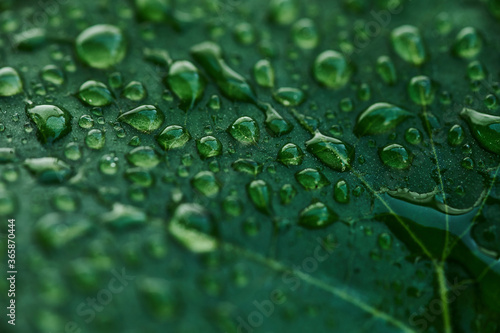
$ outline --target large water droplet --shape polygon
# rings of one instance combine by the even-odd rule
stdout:
[[[412,155],[406,150],[406,148],[398,144],[390,144],[381,149],[379,153],[381,159],[384,164],[392,168],[403,170],[411,166],[412,159]]]
[[[260,130],[257,123],[250,117],[245,116],[237,119],[228,129],[228,131],[234,139],[244,144],[256,144],[260,137]]]
[[[407,25],[403,25],[393,30],[391,34],[391,39],[392,45],[396,53],[404,60],[417,66],[423,64],[425,61],[427,56],[425,47],[419,29],[413,26]]]
[[[265,59],[260,59],[254,66],[253,71],[255,80],[259,86],[270,88],[274,86],[275,76],[274,70],[269,60]]]
[[[81,60],[90,66],[95,68],[104,69],[111,67],[122,61],[126,53],[126,41],[120,29],[112,25],[104,24],[100,24],[89,27],[80,33],[76,40],[76,47],[77,53]]]
[[[181,126],[177,125],[170,125],[165,128],[157,137],[156,139],[158,143],[164,150],[168,150],[182,147],[189,141],[191,137],[187,129]]]
[[[465,107],[460,114],[468,123],[474,136],[484,148],[496,154],[500,154],[500,117],[482,113]]]
[[[65,110],[53,105],[41,105],[37,106],[28,106],[26,110],[28,115],[35,124],[38,130],[38,139],[43,143],[51,143],[67,135],[71,130],[71,115]]]
[[[164,116],[162,112],[153,105],[143,105],[120,115],[117,119],[119,121],[124,122],[136,129],[145,133],[149,133],[154,131],[160,127],[164,120]]]
[[[202,194],[208,197],[214,197],[219,193],[220,189],[220,185],[216,179],[214,174],[209,171],[201,171],[194,176],[191,182],[194,188]]]
[[[131,150],[126,156],[128,161],[135,166],[145,168],[153,168],[160,163],[160,159],[158,155],[154,149],[150,147],[146,146],[141,146],[143,147],[138,147]]]
[[[415,103],[422,106],[429,105],[433,102],[435,96],[435,92],[437,88],[436,83],[426,76],[417,76],[412,78],[408,86],[408,92],[410,97],[413,101]]]
[[[460,57],[469,59],[474,57],[480,53],[483,44],[482,39],[480,35],[475,28],[471,27],[466,27],[461,30],[457,35],[453,49],[455,54]]]
[[[199,154],[202,159],[206,159],[212,157],[218,156],[222,154],[222,145],[220,141],[216,138],[212,136],[207,136],[197,140],[196,144],[198,151]]]
[[[352,69],[350,65],[342,54],[336,51],[331,50],[327,50],[318,55],[314,62],[313,69],[313,73],[316,80],[327,87],[334,89],[338,89],[344,87],[350,80],[352,73]]]
[[[359,136],[379,134],[384,133],[393,129],[400,123],[412,115],[411,113],[397,106],[387,103],[377,103],[372,105],[364,111],[358,116],[354,130],[354,133]]]
[[[113,98],[111,93],[105,84],[101,82],[91,80],[84,83],[80,86],[78,95],[80,99],[87,104],[93,106],[103,106],[111,104],[113,102]]]
[[[212,42],[204,42],[191,47],[191,54],[195,59],[216,82],[219,87],[226,97],[236,100],[255,103],[257,100],[256,95],[253,89],[246,79],[228,66],[222,57],[222,51],[218,45]]]
[[[321,188],[330,184],[330,183],[324,174],[316,169],[312,168],[309,168],[302,170],[295,174],[295,178],[297,179],[298,183],[302,185],[308,191],[312,190],[316,190]]]
[[[241,172],[249,174],[255,176],[262,172],[263,166],[259,163],[251,159],[239,159],[232,163],[232,165],[233,169],[238,172]]]
[[[301,211],[299,217],[299,225],[306,228],[311,229],[320,229],[328,226],[338,220],[338,215],[334,212],[327,206],[321,202],[317,202],[310,205]]]
[[[41,158],[25,159],[24,164],[29,171],[37,177],[38,181],[45,183],[61,183],[65,181],[71,174],[71,168],[63,161],[53,157],[45,157]]]
[[[213,221],[208,211],[207,211],[200,205],[193,203],[183,203],[178,206],[173,215],[173,216],[168,225],[168,230],[180,243],[193,252],[198,253],[203,253],[210,252],[216,249],[217,243],[215,239],[211,237],[214,231]]]
[[[170,67],[166,81],[171,90],[172,90],[181,101],[180,109],[186,110],[191,109],[202,96],[206,85],[205,79],[202,77],[198,69],[189,61],[176,61]]]
[[[272,212],[272,207],[271,203],[272,193],[273,193],[272,189],[265,181],[261,180],[255,180],[247,185],[247,192],[249,197],[257,209],[262,213],[270,215]]]
[[[278,153],[277,160],[283,164],[288,166],[293,165],[298,166],[296,165],[301,165],[304,157],[304,153],[300,147],[293,143],[287,143],[282,147]]]
[[[317,131],[312,139],[306,142],[306,149],[326,165],[334,170],[342,172],[348,170],[351,166],[351,162],[354,158],[354,148],[350,145],[336,138],[326,136]]]
[[[12,96],[23,92],[23,87],[21,79],[19,75],[16,70],[11,67],[4,67],[0,69],[0,96]]]
[[[297,106],[301,104],[305,101],[305,94],[302,90],[295,88],[288,87],[284,87],[278,89],[273,95],[274,99],[278,102],[285,106]]]

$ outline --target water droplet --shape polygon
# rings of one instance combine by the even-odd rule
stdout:
[[[64,83],[64,74],[62,70],[58,67],[54,65],[46,65],[41,71],[41,77],[45,82],[58,86]]]
[[[211,157],[218,156],[222,154],[222,145],[220,141],[216,138],[212,136],[207,136],[197,140],[196,144],[198,151],[199,154],[202,159],[206,159]]]
[[[477,60],[470,62],[467,68],[467,74],[470,80],[477,81],[479,81],[485,79],[487,74],[486,70],[481,62]]]
[[[395,51],[401,58],[407,62],[411,63],[418,66],[424,63],[427,57],[426,50],[419,29],[413,26],[409,25],[403,25],[393,30],[391,34],[391,39],[392,45]]]
[[[79,145],[78,144],[74,142],[71,142],[66,145],[64,152],[65,157],[70,160],[75,161],[80,159],[82,154],[81,155],[81,150]]]
[[[340,109],[344,112],[348,112],[352,111],[354,107],[354,103],[352,99],[348,97],[347,97],[340,100],[339,105]]]
[[[405,140],[409,143],[415,145],[420,144],[422,140],[422,135],[420,131],[418,129],[414,128],[410,128],[406,130],[405,135]]]
[[[76,50],[78,55],[83,62],[92,67],[100,69],[105,69],[113,66],[121,62],[125,56],[126,52],[126,41],[120,29],[112,25],[104,24],[100,24],[89,27],[80,33],[76,40]]]
[[[145,168],[153,168],[160,163],[160,159],[158,155],[153,148],[146,146],[142,146],[132,149],[126,156],[128,161],[135,166]]]
[[[278,24],[282,25],[286,25],[292,23],[297,17],[299,10],[297,3],[293,0],[271,0],[269,3],[269,16],[272,21]]]
[[[254,43],[256,37],[255,36],[255,32],[253,28],[249,23],[243,22],[238,24],[237,24],[234,29],[234,35],[236,40],[240,43],[244,45],[249,45],[253,43]]]
[[[260,103],[258,107],[265,111],[265,125],[271,135],[278,137],[287,134],[291,132],[293,128],[293,125],[285,119],[273,108],[271,104],[265,103]]]
[[[4,97],[11,96],[18,94],[23,92],[23,87],[21,79],[17,71],[11,67],[4,67],[0,69],[0,96]]]
[[[351,160],[354,159],[354,148],[350,145],[336,138],[326,136],[317,131],[312,139],[306,142],[306,147],[309,152],[315,156],[322,162],[329,167],[337,171],[343,172],[347,170],[351,167]]]
[[[331,50],[327,50],[318,55],[314,62],[313,69],[313,73],[315,78],[319,83],[324,85],[329,88],[336,89],[344,87],[350,80],[352,73],[352,69],[344,56],[339,52]]]
[[[146,98],[147,97],[147,93],[146,89],[142,83],[137,81],[132,81],[126,85],[122,93],[122,96],[132,101],[140,101]]]
[[[159,145],[165,150],[180,148],[182,147],[189,141],[191,137],[187,130],[183,127],[178,125],[170,125],[165,128],[157,137],[156,139]]]
[[[212,95],[208,103],[208,107],[212,110],[214,111],[218,111],[220,109],[221,105],[221,101],[218,95]]]
[[[261,180],[255,180],[247,185],[247,192],[249,197],[255,206],[257,210],[265,214],[270,215],[272,212],[272,207],[271,203],[272,193],[273,193],[272,189],[265,181]]]
[[[65,110],[53,105],[47,105],[31,106],[31,105],[26,108],[27,113],[38,129],[37,138],[43,143],[51,143],[67,135],[71,130],[71,115]]]
[[[228,131],[234,139],[244,144],[256,144],[260,137],[260,130],[256,122],[250,117],[245,116],[239,118],[235,121],[232,124],[228,129]]]
[[[305,95],[303,91],[299,89],[295,88],[284,87],[278,89],[273,95],[274,99],[278,102],[285,106],[297,106],[301,104],[305,101]]]
[[[429,77],[425,76],[417,76],[412,78],[408,86],[408,92],[411,99],[418,105],[429,105],[433,102],[435,95],[436,85]]]
[[[255,80],[259,86],[270,88],[274,86],[275,78],[275,73],[273,68],[269,60],[265,59],[260,59],[254,66],[253,71]]]
[[[65,181],[71,174],[71,168],[63,161],[53,157],[45,157],[41,158],[26,159],[24,162],[25,167],[34,175],[35,175],[40,182],[45,183],[61,183]]]
[[[308,191],[312,190],[316,190],[321,188],[330,184],[330,183],[324,174],[316,169],[312,168],[307,168],[296,173],[295,176],[296,180]]]
[[[482,113],[465,107],[460,113],[461,117],[465,119],[470,127],[474,137],[478,140],[482,147],[496,154],[500,154],[500,117]]]
[[[227,197],[223,201],[222,205],[225,212],[231,216],[235,217],[241,215],[243,208],[243,207],[242,203],[238,199],[236,195],[231,195]]]
[[[15,47],[22,50],[31,51],[42,46],[46,44],[47,38],[45,29],[41,28],[31,28],[33,29],[26,30],[14,35],[13,40]]]
[[[249,174],[255,176],[262,172],[263,166],[259,163],[251,159],[239,159],[234,162],[231,165],[234,170],[238,172],[241,172]]]
[[[298,166],[296,165],[301,165],[304,157],[304,153],[300,147],[293,143],[287,143],[282,147],[278,153],[278,155],[277,160],[283,164],[288,166],[293,165]]]
[[[285,184],[281,187],[280,192],[280,200],[283,205],[288,205],[293,200],[297,193],[297,190],[290,184]]]
[[[100,158],[99,163],[99,169],[103,174],[108,175],[114,175],[117,173],[118,169],[118,158],[113,154],[105,154]]]
[[[299,217],[299,225],[306,228],[311,229],[320,229],[328,226],[338,220],[338,215],[334,212],[327,206],[321,202],[317,202],[310,205],[301,211]]]
[[[82,84],[80,87],[78,95],[80,99],[87,104],[93,106],[103,106],[111,104],[113,100],[112,94],[104,83],[92,80],[89,80]]]
[[[470,27],[466,27],[461,30],[457,35],[455,41],[454,47],[453,49],[455,54],[459,57],[468,59],[477,56],[481,51],[483,42],[482,38],[475,28]]]
[[[164,116],[162,112],[153,105],[143,105],[120,115],[117,119],[119,121],[124,122],[138,130],[146,133],[150,133],[154,131],[159,128],[162,124],[164,120]]]
[[[354,133],[359,136],[379,134],[387,132],[395,128],[400,123],[412,115],[411,113],[397,106],[387,103],[375,103],[364,111],[358,116],[354,130]]]
[[[389,85],[394,85],[397,81],[397,77],[396,70],[394,64],[391,59],[387,56],[380,56],[377,60],[376,66],[376,70],[379,75],[384,82]]]
[[[378,238],[378,244],[382,250],[387,250],[391,249],[392,245],[392,238],[390,234],[388,233],[381,233]]]
[[[463,129],[462,126],[461,126],[457,124],[451,127],[448,133],[448,143],[452,146],[457,146],[461,144],[465,138],[465,134]]]
[[[378,152],[383,163],[389,167],[402,170],[402,169],[406,169],[411,166],[412,159],[412,155],[406,150],[406,148],[398,144],[391,144],[386,146]]]
[[[296,21],[292,27],[292,35],[294,43],[300,48],[305,49],[311,49],[315,48],[318,44],[319,40],[319,35],[316,27],[314,23],[311,19],[306,18]]]
[[[15,149],[11,148],[0,148],[0,163],[5,164],[3,163],[8,163],[13,162],[16,158],[16,156]]]
[[[134,184],[141,187],[147,188],[152,186],[154,182],[153,176],[147,169],[143,169],[143,168],[138,167],[136,168],[130,168],[126,170],[124,174],[125,178]]]
[[[349,187],[346,181],[342,179],[340,179],[334,186],[334,198],[337,202],[342,203],[348,203],[350,199],[349,191]]]
[[[194,58],[216,82],[216,83],[226,97],[240,101],[255,103],[257,100],[255,92],[246,79],[229,67],[222,57],[222,51],[218,45],[212,42],[204,42],[191,47],[191,53]]]
[[[167,0],[135,0],[134,3],[138,14],[140,18],[146,21],[153,22],[164,22],[169,18],[171,14],[171,10],[170,5],[171,1]]]
[[[181,101],[180,109],[187,110],[192,108],[195,104],[202,96],[205,88],[206,82],[197,68],[189,61],[176,61],[171,65],[166,81],[170,88]]]
[[[99,150],[103,148],[105,144],[105,133],[102,131],[98,129],[91,129],[87,134],[85,138],[85,142],[86,144],[90,149]]]
[[[208,197],[213,197],[218,194],[220,190],[220,186],[213,173],[209,171],[201,171],[194,176],[191,182],[194,188],[204,195]]]
[[[213,221],[208,211],[198,204],[192,203],[183,203],[177,207],[168,225],[168,230],[180,243],[193,252],[198,253],[203,253],[210,252],[216,249],[217,243],[215,239],[211,237],[214,231]]]

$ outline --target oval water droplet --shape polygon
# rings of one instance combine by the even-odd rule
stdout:
[[[153,168],[160,163],[160,159],[158,155],[154,149],[150,147],[146,146],[141,146],[143,147],[138,147],[131,150],[126,156],[128,161],[135,166],[145,168]]]
[[[249,117],[245,116],[239,118],[231,124],[228,130],[232,137],[241,143],[246,144],[256,144],[260,137],[260,130],[255,120]]]
[[[197,140],[196,144],[198,151],[199,154],[202,159],[206,159],[212,157],[218,156],[222,154],[222,145],[220,141],[216,138],[212,136],[207,136]]]
[[[274,86],[275,76],[274,70],[269,60],[265,59],[260,59],[254,66],[253,71],[255,80],[259,86],[270,88]]]
[[[482,113],[465,107],[460,113],[461,117],[465,119],[470,127],[474,136],[484,148],[496,154],[500,154],[500,117]]]
[[[304,189],[308,191],[312,190],[316,190],[321,188],[330,184],[330,183],[324,174],[316,169],[312,168],[309,168],[302,170],[295,174],[295,177],[298,183],[302,185]]]
[[[383,163],[388,166],[392,168],[403,170],[409,168],[411,165],[412,160],[412,156],[406,149],[406,148],[398,144],[391,144],[386,146],[379,151],[379,155]]]
[[[334,198],[337,202],[342,203],[348,203],[350,199],[349,188],[348,184],[345,180],[341,179],[334,185]]]
[[[98,129],[91,129],[87,134],[85,138],[85,142],[87,146],[91,149],[95,150],[99,150],[103,148],[105,144],[106,140],[105,139],[105,134],[102,130]]]
[[[459,57],[469,59],[474,57],[478,55],[481,51],[483,42],[482,38],[476,29],[472,27],[466,27],[461,30],[457,35],[455,41],[453,49],[454,53]]]
[[[164,120],[164,116],[162,112],[153,105],[143,105],[120,115],[117,119],[119,121],[124,122],[138,130],[146,133],[150,133],[154,131],[159,128],[162,124]]]
[[[360,114],[357,119],[354,129],[354,133],[359,136],[379,134],[387,132],[395,128],[400,123],[412,115],[411,113],[397,106],[387,103],[375,103]]]
[[[287,143],[282,147],[278,153],[277,160],[281,163],[288,166],[292,165],[296,166],[301,165],[304,157],[304,153],[300,147],[293,143]]]
[[[191,182],[194,188],[199,192],[204,195],[208,197],[214,197],[219,193],[220,189],[220,185],[216,179],[214,174],[209,171],[201,171],[194,176]]]
[[[263,166],[259,163],[251,159],[239,159],[234,162],[231,165],[234,170],[238,172],[241,172],[249,174],[255,176],[262,172]]]
[[[191,137],[187,129],[181,126],[177,125],[170,125],[165,128],[157,137],[156,139],[159,145],[165,150],[180,148],[184,146],[190,139]]]
[[[23,85],[20,77],[18,73],[14,68],[10,67],[4,67],[0,69],[0,96],[6,97],[15,95],[23,92]]]
[[[285,106],[297,106],[301,104],[305,101],[305,94],[301,89],[287,87],[283,87],[278,89],[273,95],[274,99],[281,104]]]
[[[273,191],[271,187],[263,180],[255,180],[247,185],[247,192],[249,197],[255,206],[257,210],[265,214],[270,215],[272,212],[271,200]]]
[[[350,65],[342,54],[336,51],[331,50],[327,50],[318,55],[314,62],[313,69],[313,73],[316,80],[321,84],[329,88],[336,89],[344,87],[350,80],[352,73],[352,69]]]
[[[301,211],[299,217],[299,225],[306,228],[311,229],[319,229],[324,228],[330,225],[338,220],[337,214],[331,210],[328,206],[321,202],[317,202],[310,205]]]
[[[140,101],[146,98],[147,97],[147,93],[146,89],[142,83],[137,81],[132,81],[126,85],[122,93],[122,96],[132,101]]]
[[[306,147],[309,152],[315,156],[322,162],[329,167],[337,171],[343,172],[351,168],[351,162],[354,158],[354,148],[350,145],[336,138],[326,136],[317,131],[312,139],[306,142]]]
[[[419,29],[413,26],[409,25],[404,25],[394,29],[391,33],[391,39],[392,45],[395,51],[401,58],[407,62],[411,63],[418,66],[424,63],[427,57],[427,55],[423,40],[420,33]]]
[[[65,110],[57,106],[51,105],[39,105],[37,106],[28,106],[26,110],[27,114],[35,124],[38,130],[37,137],[43,143],[51,143],[62,138],[71,132],[71,115]]]
[[[87,104],[93,106],[105,106],[110,104],[114,101],[111,93],[105,84],[99,81],[89,80],[82,84],[79,89],[78,95],[81,100]]]
[[[76,39],[76,50],[79,57],[83,62],[92,67],[100,69],[105,69],[113,66],[121,62],[125,56],[126,52],[126,41],[120,29],[115,26],[107,24],[98,24],[90,27],[81,32]]]
[[[206,82],[197,68],[189,61],[175,61],[169,69],[168,75],[166,79],[167,84],[174,93],[181,101],[180,109],[187,110],[191,109],[202,96],[205,88]]]
[[[410,97],[413,101],[415,103],[422,106],[429,105],[432,103],[435,97],[435,94],[437,87],[436,83],[426,76],[417,76],[412,78],[408,86],[408,92]]]

